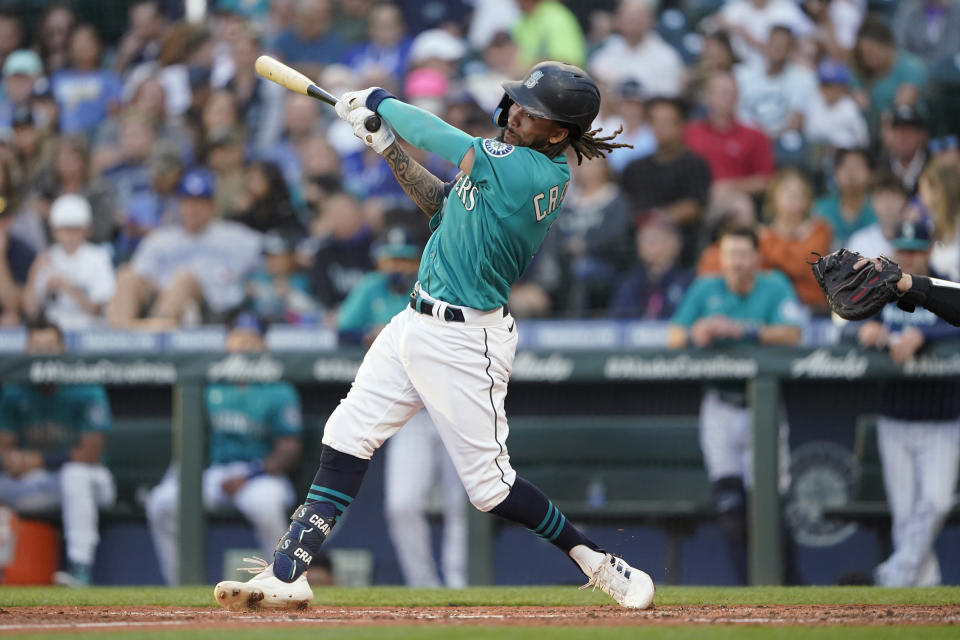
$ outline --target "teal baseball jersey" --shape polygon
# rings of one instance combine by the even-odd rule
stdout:
[[[460,174],[440,210],[431,220],[432,233],[422,257],[418,277],[420,285],[427,294],[451,304],[490,311],[506,304],[512,284],[520,277],[541,245],[563,202],[569,181],[569,167],[563,154],[552,159],[528,147],[517,147],[491,139],[474,138],[475,159],[469,175]]]
[[[387,324],[394,316],[405,308],[411,299],[408,292],[399,293],[391,289],[387,275],[380,272],[371,272],[366,275],[350,292],[339,308],[338,315],[338,328],[343,331],[366,332],[376,326]]]
[[[205,405],[210,428],[210,464],[223,464],[239,461],[255,461],[264,458],[272,449],[274,437],[284,436],[300,436],[302,429],[302,421],[299,397],[295,389],[286,382],[241,385],[220,383],[208,385],[204,393]]]
[[[98,385],[68,385],[46,386],[19,384],[6,384],[0,396],[0,430],[15,432],[18,436],[18,445],[23,448],[51,452],[68,450],[75,445],[80,435],[87,432],[108,432],[111,427],[111,413],[105,389]]]
[[[690,327],[699,319],[716,315],[722,315],[748,324],[761,325],[790,325],[799,326],[803,325],[804,313],[797,300],[795,292],[789,280],[779,271],[757,273],[754,287],[748,295],[742,296],[730,291],[723,277],[712,277],[698,278],[688,290],[672,320],[674,324]]]

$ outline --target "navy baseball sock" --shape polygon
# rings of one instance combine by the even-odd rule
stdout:
[[[600,551],[599,547],[585,536],[565,518],[558,508],[553,505],[539,489],[518,475],[506,499],[489,512],[523,525],[540,537],[550,542],[569,555],[570,550],[578,545],[584,545],[595,551]]]
[[[291,523],[286,534],[280,539],[275,549],[273,570],[276,577],[287,582],[293,582],[307,569],[334,525],[359,492],[369,461],[336,450],[325,445],[321,451],[320,464],[304,504],[296,508],[291,518]]]

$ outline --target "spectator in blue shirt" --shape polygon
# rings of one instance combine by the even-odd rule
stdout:
[[[278,34],[271,48],[278,55],[288,63],[296,66],[302,72],[310,77],[318,77],[322,66],[331,63],[339,62],[344,52],[344,45],[339,35],[331,29],[332,21],[332,9],[330,0],[297,0],[296,21],[294,27]]]
[[[673,316],[693,278],[692,270],[681,267],[677,262],[682,245],[680,233],[676,226],[664,215],[657,215],[637,230],[637,264],[619,279],[611,306],[611,315],[615,317],[666,320]]]
[[[53,74],[51,78],[52,92],[59,108],[59,119],[60,131],[64,133],[81,133],[92,136],[105,117],[117,110],[121,101],[121,81],[115,72],[100,68],[102,45],[98,33],[92,25],[84,24],[76,27],[70,37],[69,49],[70,65]]]
[[[345,63],[360,76],[373,72],[390,75],[398,85],[401,81],[406,70],[411,41],[406,32],[402,13],[396,5],[389,2],[374,4],[370,10],[368,18],[368,41],[349,50],[345,57]]]

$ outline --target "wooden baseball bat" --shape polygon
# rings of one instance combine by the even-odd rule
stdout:
[[[308,77],[276,59],[267,55],[260,55],[255,62],[255,70],[261,76],[295,92],[317,99],[332,105],[336,104],[337,98],[317,85],[310,81]],[[381,126],[381,118],[375,114],[365,118],[364,125],[368,132],[376,132]]]

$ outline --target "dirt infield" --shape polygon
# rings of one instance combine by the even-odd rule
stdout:
[[[248,627],[261,624],[301,626],[316,624],[343,626],[424,625],[524,625],[547,625],[570,626],[583,624],[616,626],[685,625],[858,625],[960,625],[960,606],[809,605],[771,606],[662,606],[643,611],[633,611],[612,607],[409,607],[333,607],[315,606],[301,612],[270,612],[232,613],[219,609],[199,609],[160,607],[22,607],[0,608],[0,635],[9,632],[68,630],[84,631],[174,628],[185,629]]]

